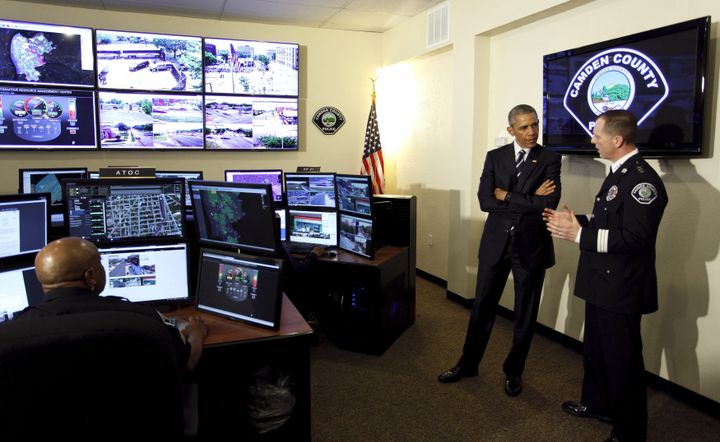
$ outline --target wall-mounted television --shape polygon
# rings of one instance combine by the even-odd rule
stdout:
[[[230,149],[239,150],[298,150],[298,98],[278,98],[234,96],[206,95],[205,100],[205,145],[207,149],[226,150]]]
[[[202,92],[202,45],[200,37],[103,30],[96,30],[96,43],[98,87],[102,89],[115,89],[162,90]]]
[[[281,43],[239,40],[215,39],[205,38],[204,43],[205,92],[249,95],[298,97],[299,80],[299,45],[292,43]]]
[[[95,79],[92,29],[88,28],[4,20],[0,20],[0,81],[23,84],[81,87],[94,87]]]
[[[203,99],[202,95],[99,92],[98,104],[100,127],[100,147],[106,149],[203,149]]]
[[[708,16],[586,46],[562,51],[544,56],[543,145],[562,154],[597,154],[590,140],[596,118],[608,109],[628,109],[638,118],[638,148],[646,157],[699,156],[703,150],[704,101],[707,77],[707,57],[710,20]]]
[[[73,149],[96,148],[95,92],[91,90],[75,89],[57,89],[21,86],[0,86],[0,149]]]

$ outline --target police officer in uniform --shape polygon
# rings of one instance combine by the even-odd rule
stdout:
[[[613,423],[610,441],[630,441],[645,440],[647,429],[647,402],[641,334],[641,316],[658,309],[655,247],[657,232],[668,199],[663,183],[657,173],[642,157],[635,146],[637,120],[629,111],[613,110],[603,114],[597,119],[592,139],[601,157],[612,162],[611,171],[598,192],[590,218],[577,215],[564,206],[564,210],[545,209],[545,221],[553,237],[578,243],[581,251],[576,278],[575,295],[585,300],[584,375],[581,400],[562,403],[563,410],[575,416],[595,418]]]

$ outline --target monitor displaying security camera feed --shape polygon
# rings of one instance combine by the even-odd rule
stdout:
[[[88,28],[4,20],[0,20],[0,81],[19,84],[24,84],[78,87],[94,87],[94,58],[92,40],[92,29]]]
[[[100,147],[104,149],[203,149],[203,133],[202,96],[196,95],[99,92]]]
[[[96,149],[95,92],[90,90],[29,87],[15,86],[0,86],[0,149]]]
[[[205,97],[205,141],[207,149],[244,150],[298,150],[298,98],[277,98],[209,95]]]
[[[202,91],[202,77],[201,38],[197,37],[102,30],[96,30],[96,41],[98,86],[103,89],[129,89],[187,91],[198,92]]]
[[[204,42],[205,72],[205,92],[246,95],[298,96],[299,73],[299,45],[294,43],[284,43],[206,38]]]

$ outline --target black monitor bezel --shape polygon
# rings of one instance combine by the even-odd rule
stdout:
[[[338,212],[337,228],[338,232],[337,234],[338,240],[337,242],[338,248],[345,251],[371,260],[374,259],[375,251],[375,242],[374,238],[375,232],[375,219],[356,215],[356,214],[349,212]],[[371,230],[369,250],[368,255],[342,246],[341,243],[342,222],[343,216],[345,216],[364,221],[370,223]]]
[[[561,154],[597,156],[597,151],[588,136],[587,143],[580,146],[560,146],[548,145],[548,137],[547,98],[549,94],[547,68],[547,63],[559,59],[588,53],[616,46],[639,42],[647,39],[665,36],[671,34],[691,30],[698,30],[698,40],[696,48],[697,60],[696,67],[694,108],[693,113],[701,118],[693,118],[694,135],[691,149],[673,150],[647,147],[642,143],[637,143],[639,151],[647,158],[688,158],[704,156],[707,149],[703,147],[704,123],[707,118],[705,110],[705,96],[707,88],[708,72],[708,54],[711,22],[710,16],[706,16],[608,40],[549,54],[543,56],[543,100],[542,145]]]
[[[280,246],[279,233],[275,227],[275,207],[273,203],[272,190],[270,184],[238,183],[222,181],[188,180],[189,187],[191,192],[192,209],[194,214],[195,223],[195,232],[198,244],[203,247],[214,249],[225,250],[246,254],[257,254],[275,256],[279,254]],[[258,190],[263,189],[270,196],[269,200],[270,210],[268,211],[270,217],[268,221],[273,231],[274,244],[272,249],[249,244],[229,243],[206,239],[202,237],[200,229],[202,220],[200,218],[202,211],[197,205],[193,190],[197,186],[208,186],[222,188],[237,188],[235,189],[249,188]]]
[[[65,223],[63,230],[64,236],[71,236],[70,228],[69,215],[70,206],[68,199],[68,187],[70,184],[79,185],[97,185],[104,186],[133,185],[161,185],[180,184],[183,208],[185,201],[185,186],[182,179],[164,178],[101,178],[99,179],[69,180],[63,180],[63,198],[64,204],[63,211]],[[130,246],[140,243],[166,244],[187,241],[188,236],[187,229],[186,210],[181,210],[181,224],[182,231],[181,235],[171,236],[139,237],[131,237],[114,240],[105,240],[95,241],[91,238],[84,238],[100,247],[129,245]]]
[[[245,253],[235,252],[229,250],[201,247],[199,251],[196,288],[195,293],[195,305],[197,310],[212,314],[235,321],[241,322],[252,326],[271,330],[275,331],[279,330],[282,320],[282,304],[284,296],[282,288],[282,281],[280,280],[283,269],[283,260],[264,256],[250,255]],[[206,253],[212,253],[245,260],[276,265],[278,269],[279,286],[275,306],[275,311],[273,312],[274,322],[271,326],[260,323],[233,316],[224,315],[220,313],[200,307],[200,296],[202,280],[201,275],[203,258]]]
[[[336,197],[338,212],[342,213],[351,214],[354,216],[361,218],[373,218],[373,205],[374,201],[373,192],[373,186],[371,178],[369,175],[336,173],[335,177]],[[342,209],[340,204],[341,198],[340,191],[340,187],[337,180],[345,178],[356,180],[361,180],[366,182],[368,186],[368,193],[370,212],[366,214],[364,213]]]

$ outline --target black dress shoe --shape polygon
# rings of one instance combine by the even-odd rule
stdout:
[[[506,379],[504,383],[504,388],[507,395],[513,397],[519,395],[523,389],[523,385],[520,377],[515,376],[511,375],[506,375]]]
[[[447,383],[456,382],[465,377],[477,376],[478,372],[477,369],[470,369],[464,368],[460,366],[456,366],[440,374],[438,377],[439,382],[443,383]]]
[[[575,416],[582,417],[587,417],[596,419],[601,421],[611,423],[611,417],[595,413],[582,403],[578,401],[567,401],[562,404],[562,409],[567,413]]]

